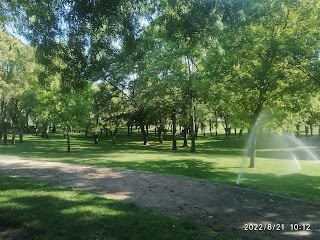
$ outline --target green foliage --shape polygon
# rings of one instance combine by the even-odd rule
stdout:
[[[2,29],[0,29],[0,47],[1,51],[0,58],[0,118],[1,122],[5,119],[11,122],[14,129],[24,126],[34,107],[35,103],[35,92],[37,88],[37,78],[36,76],[37,66],[34,59],[34,49],[28,46],[25,46],[19,41]]]

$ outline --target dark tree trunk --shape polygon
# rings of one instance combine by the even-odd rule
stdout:
[[[147,145],[148,137],[147,133],[145,129],[145,127],[143,124],[139,127],[141,128],[141,132],[143,136],[143,145]]]
[[[110,130],[112,142],[112,144],[115,144],[115,140],[118,129],[117,126],[114,131],[112,131]]]
[[[49,124],[46,124],[44,125],[43,126],[42,138],[48,139]]]
[[[23,143],[23,127],[20,127],[19,132],[19,142],[22,143]]]
[[[240,129],[239,133],[239,137],[241,137],[243,133],[243,129]]]
[[[67,151],[70,152],[71,152],[70,136],[71,129],[69,126],[67,129]]]
[[[297,133],[296,131],[296,136],[299,137],[300,133],[300,124],[297,124],[296,127]],[[319,126],[319,134],[320,132],[320,124]]]
[[[256,136],[254,136],[251,143],[250,150],[250,163],[249,168],[255,168],[256,151]]]
[[[183,130],[182,134],[183,133],[184,142],[182,147],[188,147],[187,138],[188,130],[188,126],[186,125],[184,125]]]
[[[171,116],[172,122],[172,149],[173,151],[177,151],[177,144],[176,133],[177,131],[176,126],[177,122],[176,113],[174,110]]]
[[[96,131],[94,134],[94,143],[97,144],[99,143],[98,133]]]
[[[15,145],[16,141],[16,130],[14,127],[12,130],[12,135],[11,144],[14,145]]]
[[[108,138],[109,130],[106,126],[105,129],[105,137]]]
[[[8,131],[8,123],[7,122],[3,122],[3,141],[4,145],[7,145]]]
[[[163,141],[163,137],[164,127],[162,124],[158,127],[157,132],[159,143],[161,143],[162,145]]]
[[[308,126],[305,126],[305,129],[306,139],[309,139],[309,131]]]
[[[195,107],[192,107],[191,120],[191,152],[195,152],[196,150],[196,131],[195,114]]]
[[[218,136],[218,123],[216,123],[215,126],[215,135]]]
[[[85,130],[85,138],[87,138],[89,133],[89,124],[87,124]]]

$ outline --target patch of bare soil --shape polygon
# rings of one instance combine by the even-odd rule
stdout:
[[[26,238],[30,235],[30,231],[22,227],[15,227],[7,225],[2,225],[0,222],[0,240],[21,240],[28,239]]]
[[[0,157],[0,174],[41,180],[79,190],[83,190],[102,195],[110,199],[114,199],[126,202],[132,202],[139,206],[175,215],[192,220],[209,227],[216,231],[229,232],[243,239],[315,239],[320,239],[320,204],[303,201],[252,190],[212,183],[204,181],[187,179],[171,176],[131,171],[123,171],[107,168],[98,168],[86,166],[61,163],[28,161],[16,158]],[[302,225],[305,229],[301,230]]]

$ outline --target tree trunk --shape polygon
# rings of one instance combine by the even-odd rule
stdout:
[[[254,136],[251,143],[250,150],[250,163],[249,168],[255,168],[256,151],[256,136]]]
[[[196,134],[195,113],[195,108],[193,105],[192,109],[191,118],[191,152],[195,152],[196,150]]]
[[[115,144],[115,140],[118,129],[118,128],[117,126],[113,132],[110,130],[112,139],[112,144]]]
[[[172,122],[172,149],[173,151],[177,151],[177,144],[176,133],[177,131],[176,126],[177,122],[176,113],[174,110],[171,116]]]
[[[94,143],[97,144],[98,144],[99,141],[98,137],[98,133],[96,131],[94,134]]]
[[[215,135],[218,136],[218,123],[216,121],[215,126]]]
[[[11,144],[14,145],[15,145],[16,141],[16,130],[14,127],[12,130],[12,135]]]
[[[145,129],[145,126],[142,124],[140,127],[142,135],[143,135],[143,143],[144,141],[143,145],[147,145],[148,137],[147,133]]]
[[[89,133],[89,124],[87,124],[85,130],[85,138],[87,138]]]
[[[309,139],[309,131],[308,126],[305,126],[305,129],[306,139]]]
[[[3,123],[3,141],[4,145],[7,145],[8,131],[8,125],[6,121],[4,122]]]
[[[50,124],[47,124],[43,125],[42,139],[43,138],[48,139],[49,125]]]
[[[71,152],[70,139],[70,135],[71,129],[69,126],[67,129],[67,151],[70,152]]]
[[[19,132],[19,142],[22,143],[23,143],[23,127],[20,127]]]
[[[186,125],[184,125],[183,130],[183,134],[184,142],[182,147],[188,147],[187,140],[188,126]]]
[[[157,132],[159,143],[161,143],[162,145],[163,141],[163,137],[164,127],[162,124],[158,127]]]
[[[239,133],[239,137],[241,137],[243,133],[243,129],[240,129]]]

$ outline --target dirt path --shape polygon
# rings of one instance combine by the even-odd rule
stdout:
[[[316,204],[245,189],[206,182],[164,175],[130,171],[123,171],[107,168],[98,168],[86,166],[61,163],[19,160],[15,157],[0,157],[0,174],[41,180],[56,184],[103,195],[107,198],[119,200],[126,202],[133,202],[137,205],[180,216],[199,222],[217,231],[231,232],[243,239],[320,239],[320,204]],[[305,224],[311,230],[305,231],[297,231],[291,230],[290,224]],[[247,223],[250,228],[260,224],[260,230],[244,230]],[[265,227],[278,228],[273,230],[261,230]]]

